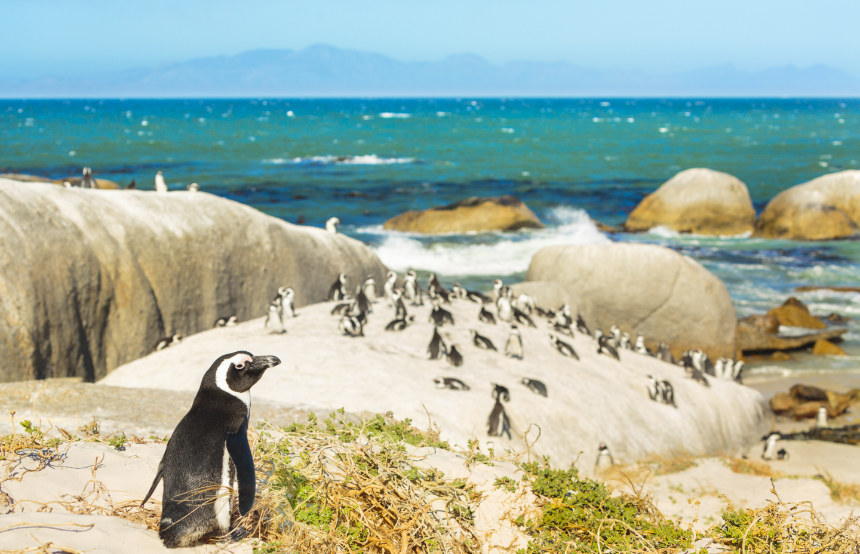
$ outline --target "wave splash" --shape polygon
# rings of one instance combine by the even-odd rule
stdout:
[[[407,164],[415,163],[417,159],[409,157],[400,158],[396,157],[381,157],[374,154],[369,155],[343,156],[335,156],[331,155],[288,158],[271,158],[262,160],[264,164],[277,165],[284,165],[288,164],[301,165],[384,165]]]
[[[592,244],[610,241],[605,235],[600,232],[584,210],[565,208],[557,208],[550,211],[547,218],[551,225],[541,230],[524,230],[513,233],[487,233],[483,234],[427,236],[395,232],[382,231],[379,227],[359,229],[360,233],[379,233],[383,237],[373,249],[382,262],[393,270],[401,272],[411,269],[435,272],[441,276],[485,276],[501,277],[525,273],[534,254],[543,247],[558,244]]]

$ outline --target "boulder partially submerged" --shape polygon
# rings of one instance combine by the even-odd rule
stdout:
[[[680,172],[641,201],[629,216],[624,226],[627,231],[645,231],[660,225],[682,233],[692,233],[706,235],[737,235],[753,232],[756,216],[746,185],[734,176],[705,168],[694,168]]]
[[[297,306],[323,300],[339,271],[347,272],[352,289],[368,275],[383,283],[386,268],[364,244],[344,236],[290,224],[233,201],[204,193],[91,190],[0,179],[0,233],[5,238],[0,258],[0,380],[7,381],[49,377],[80,376],[87,380],[98,379],[114,368],[151,352],[160,338],[175,334],[187,335],[212,327],[216,319],[235,315],[240,321],[265,314],[267,305],[280,285],[295,288]]]
[[[451,204],[422,211],[409,211],[394,217],[385,222],[384,228],[390,230],[428,234],[463,233],[474,232],[513,231],[525,228],[544,228],[543,224],[531,210],[521,201],[513,196],[506,195],[499,197],[471,197]]]
[[[846,238],[857,235],[860,230],[860,170],[849,170],[823,176],[788,189],[775,196],[767,205],[760,215],[756,224],[755,234],[761,237],[801,240],[826,240]]]
[[[605,333],[613,323],[634,338],[640,332],[652,350],[660,341],[667,342],[676,358],[685,350],[699,348],[715,359],[722,357],[734,358],[736,351],[736,326],[735,311],[727,290],[721,281],[697,262],[670,249],[660,246],[628,243],[611,243],[596,245],[564,245],[545,247],[534,255],[527,273],[528,281],[552,281],[563,286],[569,295],[572,313],[580,313],[591,328],[600,327]]]
[[[763,315],[755,314],[738,320],[738,347],[742,352],[755,353],[795,350],[815,345],[814,353],[821,354],[840,355],[841,349],[828,341],[838,339],[848,331],[845,327],[830,326],[821,319],[812,315],[807,306],[795,297],[790,297],[781,306],[773,308]]]

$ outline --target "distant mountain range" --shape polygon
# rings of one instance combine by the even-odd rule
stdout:
[[[472,54],[451,56],[437,62],[402,62],[380,54],[341,49],[325,45],[315,45],[302,50],[253,50],[230,56],[198,58],[153,68],[143,68],[65,78],[55,77],[21,80],[0,79],[0,97],[255,97],[273,96],[306,97],[503,96],[767,96],[860,96],[860,81],[843,71],[823,65],[801,68],[789,66],[748,73],[728,65],[666,75],[651,75],[644,72],[588,69],[566,62],[541,62],[519,61],[496,65]]]

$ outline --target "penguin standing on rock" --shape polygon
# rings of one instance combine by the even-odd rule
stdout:
[[[506,356],[522,360],[524,356],[524,352],[522,338],[519,330],[516,325],[511,325],[510,333],[506,342],[505,349],[505,354]]]
[[[238,511],[241,516],[247,514],[254,504],[256,480],[253,459],[247,436],[250,413],[250,389],[263,375],[266,370],[281,363],[276,356],[254,356],[245,350],[220,356],[204,375],[191,408],[178,424],[168,443],[152,485],[140,506],[149,499],[160,480],[164,480],[159,536],[167,548],[190,546],[204,538],[225,534],[231,529],[231,491],[238,488]]]
[[[346,275],[341,272],[335,281],[330,287],[328,295],[328,300],[340,301],[346,299],[347,295],[346,282]]]
[[[442,337],[438,330],[438,328],[434,327],[434,331],[427,349],[429,355],[429,359],[438,359],[447,354],[447,349]]]
[[[615,465],[614,459],[608,446],[603,442],[599,442],[598,454],[595,463],[595,471],[607,468]]]
[[[163,176],[162,171],[158,170],[155,179],[155,190],[160,193],[164,193],[168,192],[168,189],[165,180]]]
[[[386,302],[390,307],[394,305],[393,295],[394,297],[394,290],[397,278],[397,273],[393,271],[389,271],[386,277],[386,281],[383,286],[384,293],[384,297]]]

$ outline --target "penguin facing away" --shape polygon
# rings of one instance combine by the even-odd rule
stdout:
[[[253,506],[255,494],[255,471],[247,434],[250,412],[250,389],[262,376],[265,370],[281,363],[276,356],[254,356],[245,350],[220,356],[204,374],[199,390],[188,413],[180,421],[168,443],[152,485],[140,506],[144,506],[161,479],[164,485],[159,535],[165,546],[170,548],[190,546],[205,537],[225,534],[230,530],[231,504],[230,490],[234,481],[238,483],[238,512],[244,516]]]

